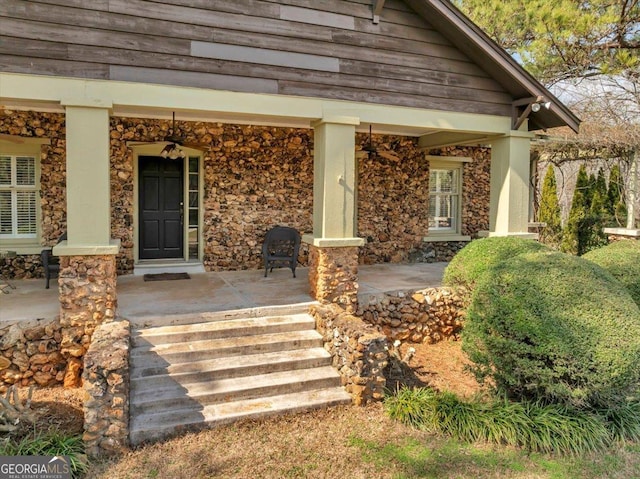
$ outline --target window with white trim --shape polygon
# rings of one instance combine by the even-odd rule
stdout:
[[[19,155],[0,155],[0,238],[37,238],[37,187],[36,160],[35,156]]]
[[[429,234],[460,234],[462,174],[462,164],[456,163],[454,164],[437,164],[430,167],[429,178]]]

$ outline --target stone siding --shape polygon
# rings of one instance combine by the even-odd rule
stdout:
[[[115,455],[124,451],[128,445],[129,424],[129,364],[130,330],[129,322],[123,320],[103,324],[97,327],[94,333],[92,342],[84,359],[83,388],[85,392],[84,411],[84,432],[83,437],[87,453],[91,456]]]
[[[326,350],[331,354],[333,361],[333,366],[338,369],[342,379],[342,383],[348,393],[352,396],[353,404],[360,406],[372,401],[383,400],[386,383],[384,371],[388,364],[389,352],[389,346],[386,337],[373,327],[335,305],[320,305],[311,307],[310,314],[316,319],[316,329],[322,336]]]
[[[355,312],[358,300],[357,296],[358,290],[357,276],[358,268],[358,247],[322,247],[309,246],[310,256],[309,281],[312,298],[324,303],[336,303],[348,312]]]
[[[61,353],[62,330],[59,320],[41,320],[26,321],[16,323],[0,328],[0,393],[6,392],[7,388],[14,384],[21,386],[37,385],[44,387],[58,385],[64,382],[66,371],[74,369],[75,363],[68,367],[68,361]]]
[[[392,341],[398,340],[419,343],[423,342],[434,343],[444,339],[451,338],[457,339],[462,327],[464,316],[462,297],[450,288],[430,288],[416,291],[389,293],[361,298],[357,315],[369,324],[375,325]]]
[[[413,263],[419,262],[422,263],[445,262],[449,262],[458,251],[469,243],[465,241],[453,241],[451,242],[425,242],[415,251],[409,255],[409,261]]]
[[[40,257],[40,255],[0,255],[0,275],[10,279],[23,279],[40,278],[44,277],[44,271]]]
[[[177,133],[189,141],[212,145],[203,158],[201,174],[203,181],[203,261],[207,271],[258,269],[262,267],[261,244],[266,232],[274,225],[292,226],[302,233],[312,233],[313,199],[313,130],[213,123],[177,121]],[[415,138],[381,135],[372,135],[378,153],[370,156],[358,151],[358,235],[367,241],[360,251],[360,262],[368,264],[388,262],[432,261],[433,246],[421,242],[427,231],[429,165]],[[130,141],[161,141],[169,132],[172,122],[163,120],[111,117],[110,128],[112,237],[121,240],[121,250],[116,259],[117,274],[132,273],[134,260],[134,184],[135,174],[133,150],[126,143]],[[52,144],[41,147],[42,245],[53,246],[66,227],[65,197],[66,191],[64,114],[0,110],[0,133],[50,138]],[[433,154],[472,156],[473,161],[464,165],[462,234],[473,236],[488,227],[490,149],[464,147],[444,149]],[[43,274],[34,255],[22,261],[0,262],[1,272],[10,278],[34,277]],[[370,141],[367,134],[356,134],[356,149],[360,150]],[[304,245],[300,254],[301,265],[308,265],[308,249]],[[446,259],[449,254],[437,247],[435,260]]]
[[[53,246],[66,228],[66,143],[65,118],[64,114],[56,113],[23,111],[0,109],[0,134],[17,135],[35,138],[46,138],[50,140],[50,145],[42,145],[40,153],[40,195],[41,221],[40,228],[41,238],[40,242],[42,246]],[[43,276],[43,271],[38,255],[21,255],[14,258],[6,258],[0,259],[0,274],[10,279],[23,279]]]
[[[61,256],[61,267],[59,280],[61,309],[60,322],[62,329],[61,352],[65,357],[82,358],[89,347],[94,330],[101,324],[115,320],[116,298],[116,279],[115,256],[111,255],[103,256]]]

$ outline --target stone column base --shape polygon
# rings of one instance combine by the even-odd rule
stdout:
[[[61,352],[66,358],[75,358],[82,359],[89,347],[94,330],[102,323],[114,321],[117,302],[116,287],[116,268],[115,255],[92,255],[90,256],[61,256],[60,260],[59,287],[60,309],[60,323],[62,331]],[[81,369],[75,368],[74,378],[65,378],[65,386],[79,386]],[[74,364],[79,361],[68,361]]]
[[[357,281],[358,265],[358,247],[320,247],[309,244],[309,278],[312,297],[323,303],[335,303],[347,311],[354,313],[357,309],[357,303],[358,285]]]

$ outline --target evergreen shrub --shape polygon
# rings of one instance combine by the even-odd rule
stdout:
[[[640,241],[628,240],[624,240],[615,242],[601,248],[590,251],[582,257],[597,264],[606,270],[622,283],[636,303],[640,306]]]
[[[597,265],[584,259],[560,253],[531,253],[515,256],[494,266],[479,278],[472,296],[462,336],[463,348],[473,363],[471,369],[479,380],[489,379],[498,391],[512,399],[540,401],[578,408],[615,408],[636,397],[640,378],[640,310],[631,297],[614,277]]]
[[[446,286],[455,287],[465,287],[469,292],[473,290],[479,278],[493,266],[509,258],[525,253],[551,251],[551,249],[537,241],[515,237],[490,237],[472,241],[457,253],[445,269],[443,281]]]

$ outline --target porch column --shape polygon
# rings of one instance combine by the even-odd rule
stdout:
[[[319,301],[337,303],[349,311],[354,311],[357,307],[357,295],[358,247],[363,245],[364,241],[356,236],[357,221],[356,190],[355,126],[359,124],[359,118],[337,116],[324,118],[312,124],[314,131],[314,198],[313,235],[305,235],[302,240],[310,245],[310,260],[309,278],[312,296]]]
[[[490,236],[518,236],[536,239],[537,235],[528,232],[529,203],[530,161],[530,144],[531,134],[523,131],[512,131],[506,136],[492,141],[490,195]]]
[[[84,99],[80,101],[62,102],[66,109],[66,182],[67,240],[54,247],[53,253],[60,257],[59,290],[62,336],[61,351],[67,359],[67,371],[65,377],[65,386],[78,386],[83,365],[81,360],[89,346],[93,332],[100,323],[114,320],[117,301],[116,294],[116,269],[115,256],[119,250],[119,242],[110,238],[110,166],[109,104]]]

